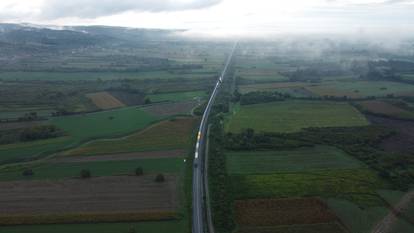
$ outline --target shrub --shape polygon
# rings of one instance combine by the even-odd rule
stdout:
[[[155,182],[161,183],[165,181],[165,178],[163,174],[158,174],[155,179]]]
[[[135,174],[138,176],[142,176],[143,174],[143,168],[141,167],[139,167],[135,169]]]
[[[82,179],[87,179],[91,177],[91,172],[89,170],[85,169],[81,171],[80,176]]]
[[[34,174],[34,173],[32,169],[25,169],[22,174],[22,175],[27,177],[35,175]]]

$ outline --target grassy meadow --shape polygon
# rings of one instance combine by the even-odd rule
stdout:
[[[108,138],[119,137],[133,132],[142,129],[159,120],[160,119],[138,108],[125,108],[112,111],[99,112],[95,113],[80,115],[60,117],[54,118],[48,122],[62,129],[66,132],[66,136],[58,138],[31,142],[5,145],[0,145],[0,162],[11,162],[42,155],[44,155],[77,146],[86,141],[99,138]]]
[[[243,106],[237,107],[229,118],[226,127],[226,131],[231,132],[239,132],[244,129],[251,128],[257,131],[266,132],[279,132],[284,133],[297,132],[304,128],[315,127],[336,127],[359,126],[368,125],[368,122],[363,115],[358,112],[354,107],[346,103],[318,101],[283,101],[276,102]]]
[[[263,174],[279,172],[295,172],[321,170],[332,169],[354,169],[364,167],[362,163],[346,154],[344,151],[332,147],[322,146],[318,146],[311,148],[302,148],[286,151],[254,151],[230,152],[226,154],[226,162],[229,174]]]

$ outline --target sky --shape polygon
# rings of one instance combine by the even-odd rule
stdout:
[[[32,0],[28,1],[16,0],[0,0],[0,23],[28,23],[50,25],[101,25],[143,28],[188,29],[188,33],[224,36],[243,35],[247,36],[291,33],[292,34],[305,34],[320,33],[339,34],[343,33],[376,35],[381,34],[389,36],[414,35],[414,0]]]

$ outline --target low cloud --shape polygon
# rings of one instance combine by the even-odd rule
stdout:
[[[84,18],[88,18],[90,19],[105,16],[115,15],[129,11],[148,12],[158,12],[179,11],[197,9],[208,8],[221,2],[223,0],[68,0],[64,1],[60,0],[45,0],[42,10],[42,16],[49,19],[54,19],[70,17]]]

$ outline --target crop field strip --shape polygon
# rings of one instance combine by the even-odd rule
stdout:
[[[295,82],[277,82],[262,84],[239,85],[239,89],[241,93],[246,93],[256,91],[277,91],[281,89],[292,88],[304,88],[315,95],[322,97],[327,96],[342,97],[346,96],[349,98],[364,98],[372,96],[380,97],[384,97],[388,95],[401,96],[414,96],[414,85],[396,82],[384,81],[365,81],[350,79],[351,80],[343,79],[345,80],[325,81],[317,83]]]
[[[257,84],[241,85],[238,87],[240,92],[243,94],[256,91],[277,91],[278,89],[291,88],[302,88],[310,85],[309,83],[301,82],[273,82],[275,83]]]
[[[141,151],[175,150],[176,149],[187,149],[189,145],[192,132],[198,119],[196,118],[176,118],[178,119],[164,121],[150,127],[142,131],[133,134],[124,138],[109,140],[111,141],[104,140],[92,142],[73,150],[67,152],[66,155],[83,155],[106,154],[123,153]]]
[[[383,97],[391,94],[395,96],[414,96],[414,85],[407,84],[403,83],[386,81],[364,81],[348,80],[346,81],[332,81],[322,82],[321,84],[308,86],[306,88],[320,96],[333,96],[340,97],[347,96],[351,98],[357,98],[373,96],[379,97]]]
[[[6,226],[0,227],[0,232],[5,233],[72,233],[76,232],[81,233],[92,233],[90,232],[109,233],[128,232],[132,228],[138,229],[141,231],[149,233],[184,233],[188,232],[188,222],[183,220],[169,220],[165,221],[147,221],[131,222],[109,223],[87,224],[62,224],[40,225],[28,225],[10,226]]]
[[[263,229],[271,230],[273,227],[284,226],[287,233],[290,227],[294,229],[299,226],[312,226],[316,228],[319,224],[330,224],[331,227],[336,226],[335,232],[345,232],[343,226],[341,226],[338,218],[328,206],[320,200],[316,198],[294,198],[289,199],[261,199],[239,200],[235,202],[235,215],[236,221],[240,229],[239,232],[244,232],[244,227],[255,233]]]
[[[85,95],[89,98],[90,98],[93,103],[99,108],[103,110],[113,109],[116,108],[125,107],[125,104],[121,102],[121,101],[117,99],[109,93],[107,92],[99,92],[97,93],[92,93]]]
[[[246,175],[235,175],[231,176],[232,182],[232,188],[235,194],[235,198],[239,199],[254,198],[280,198],[293,197],[316,196],[325,198],[338,197],[352,201],[361,206],[383,206],[384,204],[382,200],[376,191],[388,187],[388,184],[383,181],[372,171],[368,169],[343,169],[339,170],[331,170],[300,172],[285,172],[268,174]]]
[[[365,117],[361,114],[352,106],[346,103],[342,103],[321,101],[282,101],[280,102],[274,102],[270,103],[241,106],[233,115],[229,117],[226,127],[226,131],[231,132],[239,132],[243,129],[250,128],[262,132],[285,132],[283,133],[297,132],[304,128],[315,127],[334,127],[363,126],[369,124]]]
[[[414,112],[409,111],[396,106],[390,103],[384,101],[376,100],[371,100],[367,101],[363,101],[357,102],[357,106],[358,104],[362,109],[363,110],[374,114],[402,119],[414,119]]]
[[[178,150],[155,151],[136,152],[128,153],[110,154],[91,156],[69,156],[54,158],[47,161],[50,163],[68,163],[85,162],[108,161],[124,161],[140,159],[150,159],[167,158],[171,158],[184,157],[187,151],[183,149],[176,149]]]
[[[207,97],[207,93],[204,91],[191,91],[189,92],[179,92],[167,93],[153,94],[148,96],[152,102],[175,101],[174,102],[188,101],[200,99]]]
[[[317,146],[313,148],[301,148],[293,150],[281,151],[259,151],[237,152],[232,152],[226,153],[226,163],[229,174],[261,174],[283,172],[299,172],[319,170],[342,169],[356,169],[366,167],[361,162],[353,158],[342,151],[333,147],[321,146]]]
[[[45,181],[29,181],[1,182],[0,185],[2,190],[1,197],[0,224],[3,225],[51,223],[92,222],[96,221],[113,219],[120,222],[120,219],[115,218],[118,214],[127,221],[141,220],[145,220],[146,216],[153,220],[158,216],[162,219],[169,219],[174,218],[174,214],[179,206],[177,186],[177,177],[168,175],[164,183],[155,183],[152,176],[134,177],[114,177],[92,178],[88,180],[66,180],[57,182]],[[30,196],[26,195],[30,192]],[[26,216],[21,218],[18,216]]]
[[[58,180],[72,178],[78,178],[81,170],[88,169],[94,177],[105,176],[134,175],[135,173],[135,169],[139,167],[142,168],[144,173],[154,175],[158,173],[181,174],[183,171],[185,164],[182,157],[149,158],[138,158],[131,160],[110,160],[104,161],[100,160],[92,161],[86,160],[89,158],[85,157],[86,161],[70,162],[57,162],[54,160],[46,162],[30,167],[34,174],[30,177],[23,176],[22,173],[25,169],[20,167],[11,168],[0,172],[0,181],[25,180],[29,181],[34,180]]]

